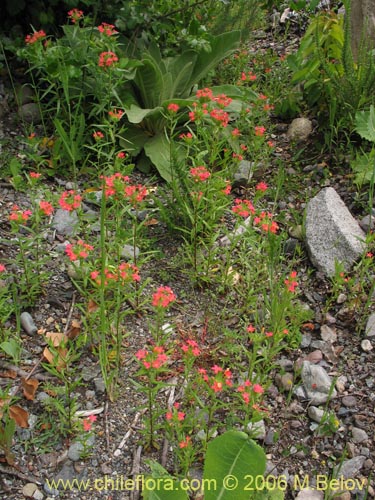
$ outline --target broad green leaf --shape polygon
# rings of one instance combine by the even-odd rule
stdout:
[[[370,141],[375,142],[375,109],[373,105],[371,105],[369,110],[365,111],[358,111],[355,116],[355,129],[358,134],[363,138]]]
[[[123,137],[120,138],[120,146],[126,151],[131,152],[132,156],[136,156],[140,153],[143,148],[145,143],[149,140],[149,137],[143,129],[134,125],[129,124]]]
[[[139,92],[141,101],[140,103],[143,107],[151,109],[161,104],[160,103],[160,96],[163,91],[163,74],[156,62],[148,58],[142,60],[143,66],[138,68],[134,81]]]
[[[144,500],[189,500],[187,492],[183,489],[179,489],[179,482],[171,477],[157,478],[156,479],[151,476],[145,476],[143,482],[144,489],[143,490],[142,496]]]
[[[18,360],[21,348],[20,343],[16,341],[18,340],[12,339],[5,341],[0,344],[0,348],[9,356],[14,359]]]
[[[171,162],[170,143],[164,133],[159,133],[161,134],[156,135],[149,140],[145,143],[144,148],[146,154],[150,159],[157,169],[162,178],[164,178],[167,182],[171,182],[172,179]]]
[[[132,104],[130,107],[125,110],[127,116],[130,123],[134,123],[135,124],[139,123],[143,121],[145,117],[152,115],[158,114],[164,109],[160,106],[150,109],[144,109],[139,107],[139,106]]]
[[[189,50],[176,57],[166,59],[166,68],[169,73],[171,73],[173,81],[173,86],[169,98],[178,97],[186,97],[190,94],[191,88],[189,84],[198,54],[194,50]]]
[[[211,45],[211,51],[209,52],[201,51],[198,55],[191,77],[187,85],[191,87],[198,82],[208,74],[210,70],[214,68],[219,62],[227,57],[238,48],[240,42],[241,32],[237,30],[221,34],[212,38]]]
[[[207,489],[205,492],[204,500],[241,500],[248,500],[251,494],[244,488],[251,483],[251,477],[261,476],[264,474],[266,466],[266,458],[263,449],[258,445],[244,433],[239,431],[229,431],[211,441],[208,446],[205,461],[203,478],[207,480],[216,480],[216,488]]]

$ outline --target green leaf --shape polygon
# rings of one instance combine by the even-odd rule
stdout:
[[[238,48],[241,36],[241,32],[238,30],[221,34],[212,38],[211,45],[211,51],[209,52],[201,51],[198,55],[190,80],[187,82],[187,86],[191,87],[198,82],[208,74],[210,70],[217,66],[219,62],[227,57]]]
[[[152,460],[147,462],[151,469],[151,476],[144,476],[143,487],[143,493],[142,495],[144,500],[188,500],[189,497],[184,489],[179,489],[179,481],[174,478],[158,463]]]
[[[217,488],[206,490],[204,500],[233,500],[234,496],[238,500],[248,500],[250,496],[249,492],[245,489],[251,480],[251,476],[256,477],[264,474],[266,466],[266,458],[263,449],[252,440],[245,433],[237,431],[229,431],[211,441],[208,446],[205,461],[203,478],[207,480],[216,480]],[[227,487],[236,485],[235,490],[231,490]]]
[[[150,136],[145,132],[145,130],[137,126],[128,124],[124,137],[121,137],[119,141],[121,147],[126,151],[130,152],[132,156],[136,156],[143,150],[144,144],[148,141]]]
[[[0,344],[0,349],[1,349],[9,356],[15,360],[19,359],[20,350],[21,348],[19,342],[16,341],[18,340],[12,339],[11,340],[5,341]]]
[[[142,60],[143,65],[137,71],[134,81],[138,89],[141,100],[140,104],[146,108],[152,109],[160,105],[160,97],[163,92],[163,74],[156,62],[149,58]]]
[[[355,116],[355,129],[358,134],[363,138],[370,141],[375,142],[375,109],[373,105],[371,105],[369,110],[365,111],[358,111]]]
[[[160,175],[169,183],[172,179],[171,161],[170,148],[170,142],[167,138],[163,132],[153,137],[145,143],[144,148],[146,154],[150,159],[157,169]]]
[[[136,105],[132,104],[127,110],[126,108],[126,114],[130,123],[132,123],[136,124],[142,122],[145,117],[150,116],[157,114],[159,114],[163,109],[164,108],[160,106],[150,109],[143,109]]]

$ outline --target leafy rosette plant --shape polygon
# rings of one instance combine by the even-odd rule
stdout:
[[[146,170],[153,164],[163,178],[169,182],[171,178],[172,164],[172,156],[176,153],[177,147],[171,145],[172,139],[166,133],[168,122],[168,105],[175,104],[181,109],[176,119],[179,124],[188,122],[187,109],[192,103],[195,98],[192,94],[195,85],[200,81],[223,59],[229,56],[238,46],[240,39],[240,31],[232,31],[211,38],[211,51],[197,50],[187,50],[175,57],[163,58],[157,46],[153,44],[141,56],[142,66],[138,68],[134,80],[125,84],[120,95],[121,105],[126,111],[128,122],[126,133],[121,141],[121,147],[135,156],[141,155],[138,162],[138,166]],[[239,112],[241,108],[242,91],[235,86],[228,85],[211,89],[216,94],[226,93],[229,97],[234,98],[228,111]]]

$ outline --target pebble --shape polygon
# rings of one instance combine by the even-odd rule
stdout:
[[[361,343],[361,347],[364,352],[370,352],[373,348],[372,344],[371,344],[370,340],[366,339],[363,339]]]
[[[323,359],[323,355],[321,351],[319,350],[315,350],[308,354],[304,359],[309,362],[314,364],[318,363]]]
[[[254,423],[250,422],[247,426],[247,431],[250,432],[253,438],[259,440],[264,440],[266,436],[266,431],[264,419],[259,421]]]
[[[299,491],[296,497],[295,496],[295,500],[323,500],[324,496],[324,495],[323,491],[317,490],[308,489],[304,489],[300,491]]]
[[[27,498],[32,498],[36,500],[42,500],[44,496],[43,495],[41,491],[39,490],[37,485],[33,483],[26,483],[22,489],[22,494]]]
[[[310,346],[312,340],[312,336],[309,332],[302,334],[302,338],[300,346],[302,349],[307,348]]]
[[[355,427],[353,427],[352,430],[352,434],[353,442],[357,444],[368,440],[368,436],[366,432],[362,429]]]
[[[342,476],[346,479],[353,478],[357,477],[365,461],[366,457],[360,455],[352,458],[348,460],[344,460],[343,462],[333,469],[333,476],[338,478]]]
[[[104,381],[102,377],[98,377],[94,379],[94,383],[96,392],[101,393],[105,393],[106,390]]]
[[[320,423],[324,415],[324,410],[314,406],[310,406],[308,409],[308,414],[309,418],[315,422]]]
[[[284,390],[285,391],[290,391],[293,385],[294,380],[293,375],[292,373],[288,372],[284,374],[277,380],[280,389]]]
[[[28,123],[32,123],[35,125],[41,123],[42,119],[39,107],[36,103],[26,103],[19,108],[18,113],[20,117]]]
[[[332,381],[325,369],[321,366],[313,364],[308,361],[303,362],[301,377],[307,396],[311,401],[311,405],[318,405],[327,402],[328,398],[332,399],[337,396],[337,391],[332,386]]]
[[[52,223],[52,227],[55,229],[58,234],[66,236],[73,235],[76,231],[77,227],[79,223],[79,219],[75,210],[70,212],[66,210],[61,209],[57,209],[54,216]]]
[[[134,254],[136,259],[139,257],[140,253],[140,249],[137,247],[134,248],[132,245],[126,244],[122,247],[121,253],[121,257],[126,258],[124,259],[133,260],[134,258]]]
[[[74,462],[80,460],[85,448],[83,444],[79,442],[73,442],[69,448],[68,453],[68,458],[72,461]]]
[[[353,407],[357,405],[357,399],[353,396],[344,396],[342,399],[342,404],[347,407]]]
[[[340,293],[337,298],[336,302],[338,303],[336,304],[343,304],[347,299],[347,295],[343,293]]]
[[[322,325],[321,328],[321,337],[324,341],[335,342],[337,339],[337,334],[334,328],[331,327],[327,325]]]
[[[346,384],[348,380],[346,376],[342,375],[338,377],[336,381],[336,388],[340,394],[341,393],[344,392],[346,385]]]
[[[365,331],[366,337],[375,337],[375,313],[372,313],[369,317],[366,324]]]
[[[36,333],[37,333],[37,326],[36,326],[32,317],[28,312],[22,312],[20,316],[21,325],[27,334],[32,335]]]

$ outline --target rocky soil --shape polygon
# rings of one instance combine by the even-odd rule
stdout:
[[[303,242],[296,243],[300,236],[291,230],[290,246],[299,244],[304,252],[299,271],[301,299],[313,312],[314,320],[305,325],[299,349],[281,354],[271,375],[273,381],[264,400],[270,415],[260,425],[258,439],[268,456],[267,475],[282,478],[288,485],[286,498],[324,499],[338,492],[341,500],[372,498],[375,494],[375,360],[373,347],[375,334],[374,303],[370,300],[370,308],[364,308],[367,297],[340,293],[332,302],[332,286],[329,280],[312,266]],[[24,498],[47,499],[138,499],[139,491],[121,491],[121,478],[132,478],[148,470],[144,460],[151,456],[168,466],[171,456],[167,448],[151,455],[140,447],[141,400],[131,381],[137,367],[131,355],[148,340],[148,327],[146,317],[133,317],[128,327],[130,335],[125,339],[127,356],[124,363],[118,400],[112,403],[106,399],[99,364],[89,351],[81,361],[81,374],[86,386],[79,390],[81,409],[97,413],[96,432],[92,456],[84,460],[79,459],[81,450],[77,442],[58,442],[45,453],[35,453],[35,445],[24,446],[38,437],[33,425],[37,417],[40,403],[47,394],[39,392],[35,400],[21,403],[29,412],[30,428],[18,429],[12,450],[17,458],[13,468],[0,459],[0,497],[15,500]],[[338,192],[358,222],[366,215],[360,202],[363,197],[356,192],[349,178],[331,156],[319,157],[312,146],[317,129],[297,146],[289,141],[287,134],[288,125],[275,119],[273,139],[276,143],[274,159],[286,161],[290,188],[288,198],[279,202],[278,211],[303,213],[307,201],[323,187],[331,186]],[[205,352],[214,352],[216,339],[207,320],[207,297],[170,265],[178,250],[179,242],[167,236],[162,227],[149,226],[153,236],[165,255],[155,270],[150,263],[147,273],[157,281],[161,269],[169,275],[169,284],[180,298],[172,311],[177,327],[176,338],[188,329],[203,340]],[[45,250],[51,257],[53,279],[45,295],[30,313],[38,331],[69,328],[80,315],[74,306],[79,300],[69,276],[69,270],[63,258],[64,242],[70,238],[71,220],[46,235]],[[43,381],[49,376],[38,365],[44,346],[41,336],[26,317],[22,335],[23,345],[22,364],[18,367],[12,366],[0,353],[0,388],[4,389],[9,383],[13,389],[19,385],[21,378],[36,366],[33,376]],[[2,112],[0,125],[1,163],[14,156],[22,157],[22,148],[15,138],[21,134],[10,90],[4,78],[0,87]],[[26,193],[14,190],[8,179],[3,177],[0,187],[0,262],[9,258],[16,249],[10,238],[7,215],[14,202],[25,207],[30,203]],[[86,491],[57,491],[48,486],[48,480],[69,479],[93,480],[106,478],[114,479],[116,487],[100,491],[89,485]],[[55,178],[51,183],[51,190],[71,187],[67,180]],[[305,148],[305,160],[293,162],[296,147]],[[327,487],[327,480],[344,477],[337,490]],[[319,488],[314,492],[298,492],[301,485]],[[265,46],[276,43],[267,37],[260,42]],[[17,374],[11,381],[6,374],[11,369]],[[322,416],[330,413],[330,420],[322,424]],[[290,46],[298,42],[297,36]]]

